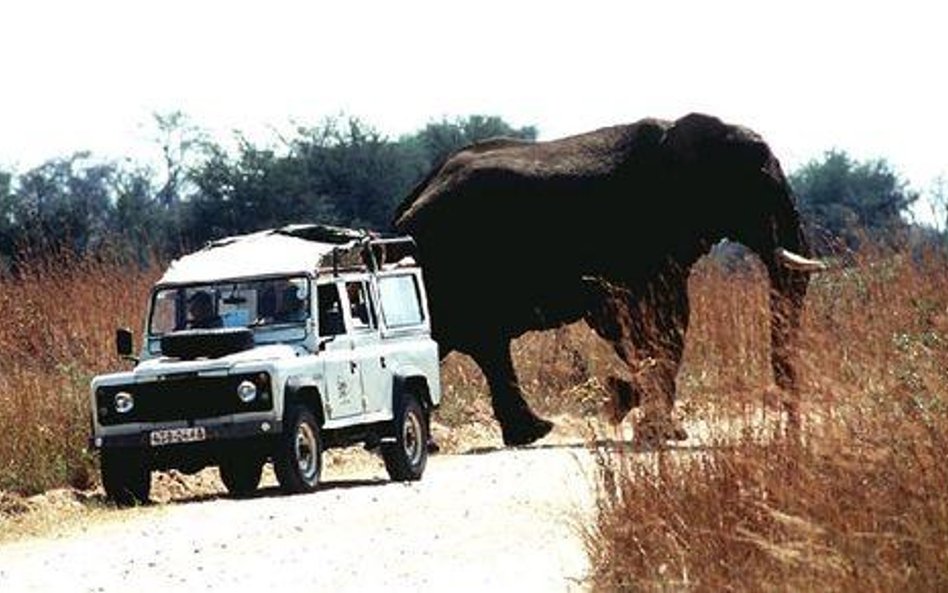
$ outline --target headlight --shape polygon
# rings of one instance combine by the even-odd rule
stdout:
[[[115,394],[114,399],[114,406],[117,413],[124,414],[131,412],[134,407],[134,398],[132,394],[124,391],[120,391]]]
[[[244,380],[237,386],[237,395],[240,400],[245,403],[250,403],[257,397],[257,386],[252,381]]]

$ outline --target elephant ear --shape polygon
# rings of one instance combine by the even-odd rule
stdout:
[[[716,117],[698,113],[692,113],[677,120],[668,131],[663,142],[667,154],[680,165],[713,166],[725,166],[737,164],[745,166],[749,164],[756,169],[763,169],[769,166],[772,154],[768,146],[757,134],[746,128],[726,124]]]
[[[663,141],[663,145],[668,155],[674,160],[681,164],[690,164],[697,163],[712,145],[722,141],[727,136],[727,126],[719,119],[708,115],[697,113],[692,113],[675,121],[668,130]]]

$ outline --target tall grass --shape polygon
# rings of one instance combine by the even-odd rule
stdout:
[[[0,274],[0,379],[0,490],[31,494],[59,486],[90,487],[97,481],[96,460],[87,447],[90,430],[89,384],[94,374],[128,368],[114,353],[115,327],[141,328],[150,288],[162,270],[160,264],[143,267],[119,257],[78,258],[67,253],[21,263],[16,276]],[[515,343],[514,356],[523,370],[524,385],[540,411],[546,413],[595,409],[591,401],[600,393],[588,387],[610,353],[603,345],[590,350],[584,345],[589,331],[575,326],[545,335],[530,335]],[[446,397],[437,418],[451,428],[494,426],[486,385],[478,368],[467,357],[451,356],[442,367]]]
[[[780,418],[768,362],[766,294],[762,278],[727,278],[710,268],[695,270],[692,286],[693,315],[685,364],[678,378],[684,406],[701,419],[713,418],[699,446],[646,453],[617,449],[599,451],[600,485],[597,523],[586,533],[595,591],[948,591],[948,262],[942,254],[913,258],[900,254],[865,252],[853,266],[819,275],[811,285],[802,332],[803,432],[791,438],[765,421]]]
[[[21,264],[16,276],[0,275],[0,381],[0,488],[28,494],[63,485],[86,487],[94,481],[94,460],[87,447],[90,426],[89,383],[94,374],[120,368],[121,364],[114,353],[114,333],[117,326],[140,328],[149,287],[156,277],[155,271],[128,264],[118,258],[78,258],[66,253]]]
[[[707,261],[695,268],[690,283],[692,314],[684,364],[678,378],[681,414],[704,435],[695,447],[644,453],[621,448],[599,450],[600,490],[597,520],[587,533],[596,591],[948,590],[948,281],[948,262],[943,255],[912,260],[900,254],[864,253],[853,266],[819,275],[811,285],[801,336],[804,423],[800,437],[788,440],[777,427],[783,413],[770,371],[767,289],[760,267],[729,276]],[[160,272],[108,259],[77,259],[65,256],[24,266],[17,277],[0,276],[0,489],[29,493],[64,485],[87,487],[95,483],[95,459],[86,451],[89,428],[88,383],[95,373],[121,368],[112,348],[115,326],[140,327],[149,287]],[[581,324],[550,332],[525,335],[514,343],[513,353],[528,400],[542,414],[597,415],[606,398],[598,379],[625,372],[609,349]],[[494,425],[484,378],[469,359],[453,355],[443,364],[444,400],[437,419],[452,428],[473,424]]]
[[[546,332],[530,332],[512,342],[511,351],[520,384],[528,403],[541,415],[599,416],[606,404],[608,396],[600,381],[603,376],[626,372],[610,347],[596,336],[585,324],[574,324]],[[441,368],[443,394],[441,407],[437,413],[437,420],[453,428],[473,423],[488,425],[495,424],[490,405],[490,396],[485,378],[472,359],[456,353],[448,356]]]

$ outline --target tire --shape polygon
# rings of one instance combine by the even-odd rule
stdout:
[[[235,497],[245,497],[255,492],[259,484],[265,459],[260,456],[245,452],[236,452],[226,456],[220,463],[218,469],[220,479],[230,494]]]
[[[293,494],[312,492],[318,487],[321,470],[321,453],[322,449],[320,429],[312,412],[302,404],[293,404],[285,414],[284,431],[279,437],[274,456],[274,468],[279,485],[284,493]]]
[[[142,451],[135,449],[115,448],[117,449],[101,449],[100,454],[100,465],[102,481],[107,498],[120,506],[132,506],[149,502],[151,479],[151,471],[147,464]]]
[[[415,481],[421,478],[425,468],[428,454],[428,424],[425,412],[415,395],[406,392],[400,399],[399,407],[395,412],[395,418],[393,422],[395,441],[382,444],[381,452],[388,474],[393,481]]]

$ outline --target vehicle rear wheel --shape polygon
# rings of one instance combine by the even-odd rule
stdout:
[[[274,469],[282,491],[289,494],[312,492],[318,487],[321,470],[321,438],[317,421],[312,412],[301,404],[295,404],[288,410],[284,424],[284,432],[280,435],[274,457]]]
[[[406,393],[400,398],[401,402],[395,414],[394,425],[395,441],[382,444],[381,452],[389,477],[395,481],[413,481],[421,479],[427,461],[428,425],[424,410],[414,394]]]
[[[141,450],[132,448],[115,448],[100,450],[100,465],[102,481],[107,498],[120,506],[130,506],[147,503],[150,495],[151,471]]]
[[[245,452],[244,454],[234,453],[227,455],[220,463],[218,469],[221,480],[231,495],[237,497],[248,496],[256,490],[259,484],[265,459],[261,456]]]

